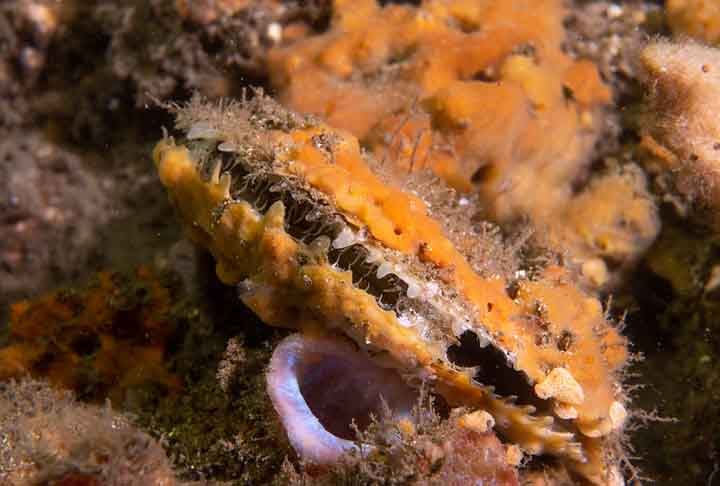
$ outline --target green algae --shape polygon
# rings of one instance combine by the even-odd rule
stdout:
[[[177,305],[184,309],[183,330],[170,358],[172,370],[182,378],[184,389],[178,397],[157,397],[156,406],[137,413],[138,424],[160,437],[168,454],[173,460],[180,479],[190,481],[212,480],[240,484],[267,484],[279,470],[290,449],[265,390],[265,371],[275,343],[281,337],[279,332],[267,327],[237,300],[232,289],[223,288],[216,282],[210,281],[212,269],[208,267],[207,282],[201,277],[203,295],[187,299]],[[233,361],[232,370],[223,369],[223,361]],[[229,339],[237,345],[228,348]]]
[[[713,277],[720,267],[720,235],[706,234],[681,222],[669,220],[659,239],[646,257],[646,267],[640,270],[630,287],[640,308],[631,319],[630,331],[636,349],[642,350],[646,357],[632,369],[640,375],[636,381],[644,386],[637,393],[635,404],[648,411],[657,411],[657,415],[673,420],[651,421],[634,436],[635,447],[642,459],[638,464],[663,484],[705,484],[720,463],[720,318],[720,286],[713,284]]]

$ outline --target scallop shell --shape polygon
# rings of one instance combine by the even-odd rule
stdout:
[[[430,214],[429,204],[392,181],[379,164],[361,150],[355,137],[314,120],[289,112],[259,94],[252,101],[211,106],[195,100],[177,113],[178,130],[185,135],[180,143],[168,137],[158,142],[153,154],[159,174],[191,239],[214,254],[220,280],[239,287],[241,299],[270,325],[348,335],[370,356],[393,364],[410,383],[427,382],[452,405],[461,405],[489,413],[500,436],[531,455],[554,455],[573,472],[597,484],[608,484],[617,479],[616,460],[610,452],[622,425],[624,396],[617,375],[627,356],[625,341],[604,317],[600,302],[577,289],[562,268],[549,266],[540,278],[510,281],[502,275],[478,275],[443,223]],[[467,228],[462,237],[472,237],[472,228]],[[451,359],[454,353],[464,356],[460,361]]]

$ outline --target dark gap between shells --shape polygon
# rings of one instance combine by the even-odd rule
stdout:
[[[496,394],[502,397],[516,396],[518,405],[531,405],[540,410],[546,410],[550,409],[550,403],[537,397],[531,385],[523,372],[514,369],[508,362],[504,354],[497,348],[489,343],[483,347],[477,335],[473,332],[468,330],[459,337],[460,343],[449,347],[447,351],[448,359],[454,364],[461,367],[472,367],[476,368],[475,380],[484,385],[494,387]]]
[[[243,164],[238,155],[228,152],[221,152],[216,149],[202,162],[200,171],[205,178],[209,178],[210,168],[219,158],[221,165],[220,174],[229,173],[232,179],[230,194],[234,201],[243,200],[249,203],[258,211],[263,213],[275,202],[282,201],[286,209],[285,230],[296,239],[307,244],[322,236],[334,240],[347,225],[341,217],[325,204],[312,199],[311,195],[294,186],[282,176],[270,173],[254,172]],[[389,273],[378,279],[377,272],[381,263],[368,261],[369,253],[361,244],[353,244],[343,248],[330,247],[327,256],[329,262],[342,270],[351,271],[353,284],[373,296],[381,308],[394,311],[399,314],[404,299],[407,295],[408,285],[397,275]],[[215,216],[218,220],[227,205],[220,208]]]

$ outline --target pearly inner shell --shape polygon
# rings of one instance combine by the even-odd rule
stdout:
[[[284,339],[274,351],[266,377],[268,393],[286,431],[292,446],[302,459],[317,464],[328,464],[336,462],[343,454],[358,447],[355,441],[356,434],[352,427],[353,422],[361,431],[368,426],[372,416],[379,417],[386,405],[397,418],[408,417],[417,399],[417,392],[406,385],[397,372],[379,366],[343,339],[326,337],[312,337],[295,334]]]

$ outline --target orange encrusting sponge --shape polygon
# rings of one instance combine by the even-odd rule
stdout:
[[[108,397],[115,403],[122,402],[131,388],[150,384],[161,385],[171,392],[177,392],[182,386],[180,379],[168,370],[165,360],[165,345],[175,329],[170,314],[172,303],[170,292],[158,279],[154,272],[146,267],[139,267],[132,278],[118,273],[103,272],[98,275],[95,283],[80,291],[55,291],[31,300],[20,301],[11,306],[8,345],[0,350],[0,380],[19,377],[25,374],[45,378],[54,385],[91,395],[93,399],[101,401]]]

